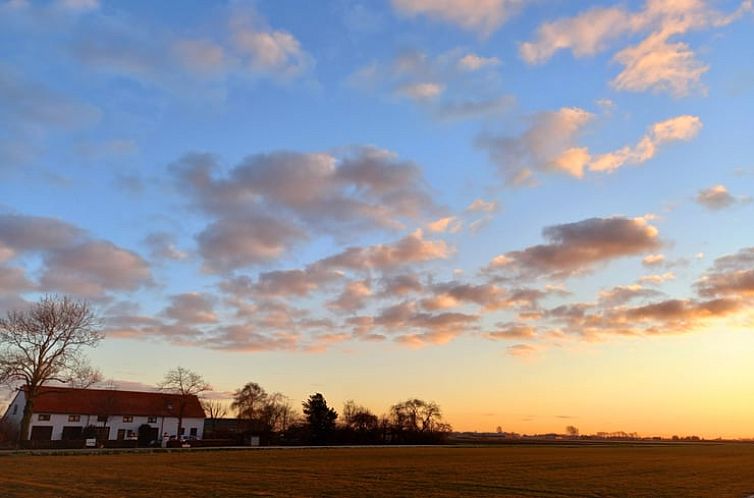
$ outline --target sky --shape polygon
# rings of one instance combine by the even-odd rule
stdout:
[[[286,0],[173,2],[73,0],[38,2],[11,0],[0,4],[0,311],[22,308],[45,294],[71,295],[91,302],[102,320],[106,338],[89,356],[105,377],[125,386],[152,386],[178,364],[203,374],[221,399],[250,380],[288,395],[294,404],[320,391],[336,409],[350,398],[380,414],[409,396],[436,401],[455,430],[557,432],[572,424],[584,433],[623,431],[651,435],[695,434],[707,437],[753,437],[754,412],[754,203],[754,7],[751,0],[568,1],[564,0]]]

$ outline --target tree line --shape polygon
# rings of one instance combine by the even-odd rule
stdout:
[[[321,393],[313,393],[302,404],[302,414],[297,413],[288,398],[280,393],[269,393],[255,382],[249,382],[234,393],[229,407],[217,400],[203,399],[202,403],[209,420],[209,435],[217,437],[229,432],[216,424],[232,411],[236,418],[235,435],[264,437],[267,442],[286,444],[325,444],[430,443],[443,441],[452,428],[442,420],[441,408],[434,402],[417,399],[410,399],[392,405],[388,413],[378,416],[367,408],[350,401],[345,402],[341,416],[331,407]],[[15,389],[25,389],[26,397],[18,436],[21,442],[27,440],[34,406],[45,385],[56,383],[85,388],[102,381],[101,373],[90,366],[84,353],[86,348],[95,347],[103,340],[102,325],[89,303],[67,297],[46,296],[22,310],[12,310],[0,317],[0,383]],[[201,375],[179,366],[169,371],[158,386],[163,391],[179,395],[177,411],[179,434],[188,399],[192,396],[201,397],[212,388]]]
[[[259,436],[269,443],[286,444],[427,444],[443,442],[451,430],[451,426],[443,421],[440,407],[437,403],[418,399],[409,399],[392,405],[388,413],[379,416],[366,407],[358,404],[352,400],[346,401],[340,414],[330,406],[322,393],[314,393],[302,402],[300,415],[296,411],[288,398],[280,393],[269,393],[257,383],[250,382],[234,392],[229,408],[235,414],[238,425],[233,432],[213,426],[213,422],[227,414],[228,408],[215,401],[205,401],[204,406],[209,418],[205,437],[226,437],[234,435]]]

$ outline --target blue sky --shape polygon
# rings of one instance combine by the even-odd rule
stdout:
[[[605,430],[605,420],[592,414],[594,399],[573,407],[558,395],[577,377],[598,370],[615,385],[630,385],[633,359],[651,364],[670,346],[682,354],[670,364],[698,365],[698,353],[722,334],[731,348],[718,357],[733,376],[739,364],[729,358],[750,339],[732,331],[751,329],[754,291],[752,116],[754,109],[754,19],[751,2],[686,0],[575,2],[556,0],[395,0],[391,1],[121,2],[72,0],[56,2],[6,1],[0,9],[0,309],[13,309],[46,293],[71,294],[91,301],[103,316],[108,338],[91,356],[108,378],[153,384],[176,362],[205,374],[221,396],[251,379],[299,400],[312,390],[324,390],[335,404],[354,397],[379,411],[408,395],[437,399],[457,429],[557,430],[568,416],[587,429]],[[699,415],[684,429],[742,435],[737,421],[754,409],[728,400],[730,408],[711,418],[689,398],[687,409]],[[670,421],[637,417],[624,422],[646,432],[670,431]],[[656,383],[667,387],[681,381],[669,373]],[[645,416],[657,401],[645,400],[636,408]],[[504,389],[516,408],[490,394]],[[539,406],[536,396],[553,396],[552,406]],[[710,394],[724,388],[721,381],[708,384]]]

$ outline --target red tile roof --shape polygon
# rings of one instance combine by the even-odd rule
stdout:
[[[205,413],[196,395],[188,395],[184,396],[160,392],[146,392],[96,389],[82,389],[44,386],[34,403],[34,413],[108,415],[156,416],[178,417],[183,402],[183,418],[205,418]]]

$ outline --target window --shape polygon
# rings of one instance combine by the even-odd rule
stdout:
[[[157,417],[148,417],[147,423],[157,423]]]
[[[117,434],[117,440],[119,440],[121,441],[125,439],[126,434],[126,430],[124,429],[118,429]]]
[[[50,421],[50,414],[39,414],[38,416],[38,420],[41,421]]]
[[[123,421],[124,423],[128,423],[133,422],[133,416],[123,416]]]
[[[13,415],[16,415],[18,410],[18,405],[14,405],[13,408]]]
[[[197,436],[198,429],[195,427],[190,429],[190,436]]]
[[[97,422],[107,422],[108,420],[108,416],[106,415],[98,415],[97,418]]]
[[[181,427],[179,433],[179,435],[184,435],[185,433],[185,428],[183,427]]]
[[[68,417],[68,421],[71,422],[79,422],[80,420],[80,415],[69,415]]]

